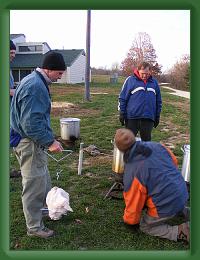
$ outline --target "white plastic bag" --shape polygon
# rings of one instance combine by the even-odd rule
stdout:
[[[66,216],[67,212],[68,211],[74,212],[73,211],[69,204],[69,194],[62,189],[57,187],[53,187],[48,193],[46,198],[46,202],[49,212],[49,217],[54,220],[57,220],[61,218],[64,213]]]

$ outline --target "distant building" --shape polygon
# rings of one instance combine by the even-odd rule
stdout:
[[[45,42],[26,42],[26,38],[24,34],[11,34],[10,37],[16,45],[16,56],[11,65],[12,72],[14,77],[15,84],[19,84],[23,77],[29,74],[36,68],[41,66],[43,58],[43,55],[51,49],[49,45]],[[66,50],[62,50],[55,50],[63,55],[65,62],[67,68],[63,75],[61,79],[56,82],[59,83],[63,83],[72,84],[81,83],[85,82],[85,77],[86,57],[84,49],[74,49]]]
[[[23,34],[12,34],[11,33],[10,38],[14,43],[16,46],[17,43],[21,43],[26,42],[26,36]]]

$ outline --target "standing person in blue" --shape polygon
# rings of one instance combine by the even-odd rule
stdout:
[[[47,156],[44,149],[47,149],[51,152],[60,152],[64,149],[59,142],[55,139],[50,123],[51,100],[50,95],[49,85],[61,78],[66,68],[63,56],[59,53],[55,51],[50,51],[44,55],[42,67],[37,69],[30,74],[23,78],[16,90],[11,103],[11,108],[10,119],[11,127],[15,134],[19,137],[13,142],[14,150],[20,166],[22,178],[22,200],[23,210],[26,222],[27,231],[27,235],[31,236],[35,236],[43,238],[47,238],[54,235],[54,231],[45,227],[42,218],[42,213],[41,208],[44,207],[47,194],[51,188],[51,181],[47,164]]]
[[[143,62],[139,64],[138,68],[134,70],[134,75],[129,76],[125,81],[122,87],[121,92],[119,96],[119,108],[120,114],[119,119],[122,125],[129,129],[133,132],[135,136],[140,132],[140,136],[143,141],[151,141],[151,134],[153,127],[157,127],[159,123],[161,110],[162,106],[162,102],[160,90],[157,80],[151,76],[151,66],[148,62]]]
[[[10,70],[10,103],[11,101],[15,91],[14,86],[14,80],[11,69]],[[16,47],[12,40],[10,40],[10,62],[12,62],[15,57],[16,53]]]
[[[9,89],[10,93],[10,104],[12,100],[12,98],[13,96],[15,91],[14,84],[14,80],[11,69],[10,70],[10,91]],[[12,62],[15,57],[16,53],[16,47],[12,40],[10,40],[10,63]],[[19,170],[13,169],[10,172],[10,178],[22,177],[21,176],[21,172]]]
[[[131,130],[123,128],[117,130],[115,136],[115,143],[118,149],[124,153],[124,157],[125,165],[123,179],[124,188],[123,195],[125,203],[125,207],[123,219],[126,224],[133,225],[139,224],[140,230],[149,235],[164,238],[175,241],[182,240],[189,242],[190,237],[189,222],[189,211],[186,206],[188,198],[188,193],[185,181],[177,166],[177,160],[174,154],[162,144],[155,142],[148,142],[136,141],[135,136]],[[175,218],[181,213],[185,219],[184,223],[177,225],[170,225],[166,222]]]

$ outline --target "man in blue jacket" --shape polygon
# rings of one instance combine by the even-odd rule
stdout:
[[[66,68],[63,56],[59,53],[55,51],[50,51],[45,54],[41,69],[38,68],[30,74],[23,78],[16,90],[11,103],[10,123],[15,136],[17,136],[13,145],[15,153],[20,165],[22,178],[22,184],[23,188],[22,193],[22,198],[23,210],[26,222],[27,230],[27,234],[30,236],[37,236],[43,238],[47,238],[54,235],[54,231],[45,227],[42,218],[42,213],[41,208],[44,208],[47,193],[51,188],[51,181],[47,165],[47,156],[43,149],[47,149],[51,152],[61,152],[63,149],[60,143],[55,138],[50,125],[50,119],[51,101],[49,88],[49,84],[56,81],[61,78]]]
[[[11,103],[13,95],[14,95],[15,89],[14,83],[14,79],[11,68],[10,71],[10,85],[9,83],[10,87],[10,103]],[[13,41],[11,39],[10,42],[10,64],[13,61],[16,55],[16,47]],[[10,172],[10,178],[22,177],[21,176],[21,172],[19,170],[13,169]]]
[[[185,217],[185,221],[189,221],[189,211],[186,206],[188,198],[188,193],[185,181],[177,167],[177,161],[174,154],[170,150],[160,143],[136,141],[133,132],[128,129],[123,128],[117,130],[115,136],[115,143],[118,149],[124,153],[125,168],[123,178],[124,189],[123,193],[125,204],[124,217],[123,215],[124,222],[130,225],[139,224],[141,231],[147,234],[175,241],[182,240],[189,242],[190,233],[189,232],[189,222],[185,222],[179,225],[169,225],[167,222],[181,213]]]
[[[157,127],[159,123],[161,110],[162,106],[162,102],[160,90],[158,83],[155,78],[151,77],[151,68],[150,64],[146,62],[142,62],[134,71],[134,75],[128,77],[123,84],[121,92],[119,96],[119,108],[120,114],[119,119],[122,125],[125,125],[128,129],[132,130],[135,136],[140,132],[140,136],[143,141],[151,141],[151,134],[153,127]]]
[[[11,101],[15,91],[14,84],[14,80],[11,69],[10,70],[10,103]],[[16,47],[12,40],[10,40],[10,62],[12,62],[15,57],[16,53]]]

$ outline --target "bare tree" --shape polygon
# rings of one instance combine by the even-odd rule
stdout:
[[[136,36],[131,47],[128,52],[127,56],[121,64],[121,68],[125,76],[132,74],[133,68],[137,66],[141,61],[145,61],[150,63],[153,69],[153,73],[156,75],[160,73],[161,73],[161,65],[158,64],[156,60],[157,56],[154,48],[151,42],[151,39],[149,35],[145,32],[139,32]]]
[[[180,60],[175,63],[175,64],[169,72],[170,77],[169,78],[171,84],[176,88],[182,90],[189,90],[190,80],[190,59],[189,55],[183,55]]]

